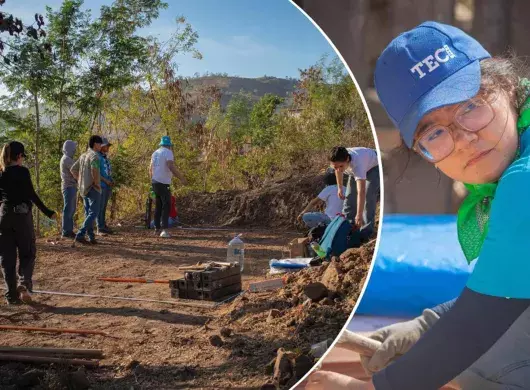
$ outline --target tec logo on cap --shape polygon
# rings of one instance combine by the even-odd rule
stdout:
[[[455,55],[448,45],[444,45],[444,46],[436,50],[433,55],[430,55],[426,57],[411,68],[410,71],[418,75],[420,79],[426,75],[425,71],[429,73],[433,71],[439,67],[441,63],[445,63],[449,61],[453,58],[455,58]],[[427,67],[423,69],[422,71],[422,67]]]

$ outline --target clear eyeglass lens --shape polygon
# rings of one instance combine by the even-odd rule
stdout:
[[[418,149],[424,156],[427,159],[434,162],[442,160],[450,154],[454,147],[454,142],[449,130],[444,127],[436,127],[431,129],[421,136],[417,144]]]
[[[491,106],[485,100],[479,99],[471,100],[460,106],[455,116],[456,122],[464,129],[475,132],[480,130],[487,126],[494,118],[494,113]]]

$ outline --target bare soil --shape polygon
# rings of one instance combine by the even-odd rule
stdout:
[[[247,289],[250,282],[268,279],[269,259],[287,257],[287,242],[301,234],[279,229],[255,229],[235,227],[230,230],[171,229],[172,238],[160,239],[152,231],[132,227],[134,222],[117,229],[116,234],[101,238],[98,246],[71,246],[71,241],[54,237],[38,240],[38,257],[34,281],[36,290],[41,290],[153,299],[170,301],[174,304],[34,294],[36,304],[13,307],[0,303],[0,325],[10,325],[101,330],[112,336],[63,334],[37,332],[1,331],[0,345],[69,348],[86,348],[103,349],[105,356],[99,367],[80,372],[76,367],[0,362],[0,389],[32,388],[37,389],[132,389],[242,389],[259,388],[273,379],[272,363],[280,347],[298,356],[308,356],[311,345],[336,336],[345,323],[361,290],[373,255],[375,240],[362,248],[351,250],[329,263],[287,275],[285,288],[271,292],[257,293],[246,292],[231,302],[212,308],[179,306],[179,300],[171,298],[169,286],[160,284],[114,283],[99,281],[97,277],[142,277],[150,279],[178,279],[184,275],[179,266],[214,260],[223,261],[226,257],[226,244],[235,233],[244,233],[246,263],[243,278],[243,289]],[[265,199],[256,194],[239,194],[242,200],[209,209],[217,218],[186,218],[194,207],[208,209],[204,203],[185,204],[179,212],[186,222],[219,222],[245,224],[258,217],[270,227],[275,217],[279,226],[285,228],[294,215],[297,202],[304,203],[309,190],[305,190],[294,200],[280,182],[275,195]],[[329,289],[325,298],[318,301],[307,300],[303,288],[311,282],[321,282]],[[253,205],[260,210],[257,214],[230,212],[236,203]],[[288,388],[296,382],[296,375],[285,373],[279,388]],[[268,216],[284,201],[285,218]],[[214,205],[222,195],[208,197]],[[274,208],[265,202],[274,202]]]
[[[269,183],[263,188],[247,191],[219,191],[214,194],[200,193],[192,193],[177,200],[182,221],[189,224],[208,224],[218,226],[241,226],[266,227],[276,229],[292,228],[296,223],[296,218],[300,212],[324,187],[322,175],[307,175],[298,177],[290,177],[282,180]]]

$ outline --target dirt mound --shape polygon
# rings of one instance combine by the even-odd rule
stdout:
[[[271,377],[271,382],[282,381],[277,383],[282,388],[288,388],[296,383],[311,367],[304,363],[304,373],[287,363],[280,364],[285,372],[272,372],[277,354],[279,359],[284,359],[278,351],[281,349],[292,352],[292,362],[310,359],[314,364],[317,359],[311,355],[311,346],[322,341],[335,338],[346,322],[361,292],[375,250],[375,239],[360,248],[350,249],[338,258],[333,258],[331,262],[284,276],[285,287],[274,292],[256,293],[248,293],[239,297],[227,307],[222,310],[218,319],[211,324],[227,333],[225,329],[230,329],[231,336],[223,338],[224,343],[228,343],[236,356],[248,356],[249,360],[248,364],[261,366]],[[325,294],[319,299],[309,299],[305,292],[307,286],[316,283],[321,284],[325,290]],[[250,331],[259,334],[269,343],[260,343],[243,335]]]
[[[202,224],[220,226],[250,226],[271,227],[275,228],[293,226],[296,222],[296,217],[307,203],[319,193],[323,187],[323,177],[319,175],[309,175],[302,177],[285,179],[281,181],[274,182],[260,189],[249,191],[221,191],[209,194],[201,193],[192,193],[177,199],[177,205],[179,209],[179,217],[184,224]]]

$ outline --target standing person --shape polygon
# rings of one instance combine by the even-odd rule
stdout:
[[[62,150],[63,151],[63,155],[60,161],[61,184],[64,204],[62,222],[62,237],[69,238],[74,238],[75,234],[73,230],[74,226],[73,218],[76,210],[77,196],[77,181],[72,174],[70,170],[74,163],[73,158],[77,147],[77,143],[70,140],[64,142]]]
[[[107,156],[109,149],[112,144],[107,140],[109,139],[103,137],[102,139],[103,143],[99,152],[100,160],[101,191],[101,198],[100,211],[97,219],[98,235],[107,234],[111,234],[112,232],[108,227],[106,223],[106,211],[109,200],[112,194],[112,190],[114,183],[112,177],[111,163]]]
[[[329,158],[331,164],[335,171],[337,182],[338,198],[345,200],[343,212],[347,219],[360,229],[361,240],[367,240],[374,233],[377,199],[380,189],[380,181],[377,154],[375,150],[369,148],[359,147],[346,148],[342,146],[332,148]],[[349,175],[346,192],[344,195],[343,187],[343,174],[345,173]]]
[[[465,288],[456,300],[443,304],[406,323],[393,325],[371,336],[383,343],[372,359],[365,358],[365,366],[371,371],[376,371],[371,382],[367,383],[325,372],[314,375],[312,388],[357,389],[403,389],[412,390],[437,389],[458,376],[457,381],[465,389],[496,390],[528,388],[530,381],[530,282],[529,244],[530,191],[530,83],[515,60],[491,56],[476,40],[457,28],[434,22],[426,22],[394,39],[382,53],[376,64],[375,83],[380,100],[401,134],[404,144],[452,179],[466,183],[469,194],[460,207],[457,225],[459,242],[467,261],[476,263]],[[427,313],[432,320],[426,321]]]
[[[71,171],[72,175],[78,180],[80,193],[83,198],[85,211],[85,219],[83,225],[76,235],[75,240],[81,243],[87,243],[85,235],[88,235],[88,243],[93,244],[97,244],[94,233],[94,222],[99,214],[101,199],[100,161],[99,153],[103,141],[100,136],[95,135],[90,137],[89,144],[89,148],[73,165]]]
[[[34,203],[47,217],[52,218],[56,217],[56,213],[45,206],[36,193],[33,186],[29,170],[21,165],[26,157],[24,145],[16,141],[12,141],[4,145],[0,157],[0,261],[5,281],[6,289],[5,297],[8,304],[22,304],[21,298],[25,301],[31,301],[30,293],[34,290],[32,279],[36,258],[36,241],[32,213],[32,207]],[[17,249],[19,260],[18,274],[19,278],[17,288]]]
[[[166,238],[171,237],[167,231],[169,220],[170,205],[171,199],[170,188],[171,180],[173,175],[177,176],[183,184],[186,184],[186,179],[177,169],[174,164],[174,157],[171,149],[172,145],[171,140],[169,136],[163,136],[159,145],[160,147],[152,154],[150,166],[149,170],[153,188],[156,198],[154,221],[156,235],[160,232],[162,226],[162,231],[159,236]]]
[[[344,201],[338,197],[338,190],[335,172],[333,171],[327,171],[324,177],[325,188],[319,193],[317,197],[311,200],[298,217],[298,221],[303,221],[308,228],[312,228],[321,224],[326,225],[330,223],[336,216],[342,212]],[[324,213],[318,212],[310,212],[308,211],[324,204],[326,207]],[[343,192],[347,191],[346,190],[343,185]]]

